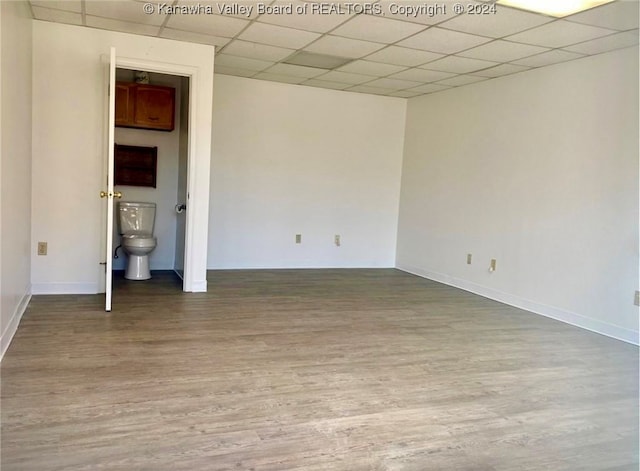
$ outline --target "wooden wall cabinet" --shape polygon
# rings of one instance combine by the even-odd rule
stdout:
[[[175,89],[171,87],[123,82],[116,82],[115,111],[115,126],[120,127],[127,127],[153,130],[170,131],[174,130],[175,110]]]
[[[115,185],[142,186],[156,188],[157,162],[157,147],[146,147],[115,144],[114,155],[114,163]]]

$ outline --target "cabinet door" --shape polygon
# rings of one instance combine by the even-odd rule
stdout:
[[[175,101],[175,89],[169,87],[149,86],[138,84],[136,88],[134,120],[135,125],[149,129],[174,130]]]
[[[115,88],[116,93],[115,100],[115,126],[127,126],[132,123],[134,114],[134,101],[133,96],[135,89],[130,84],[117,82]]]

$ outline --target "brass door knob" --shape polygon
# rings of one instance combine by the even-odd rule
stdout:
[[[100,192],[100,197],[103,198],[107,197],[122,198],[122,193],[118,191],[113,193],[110,193],[103,191]]]

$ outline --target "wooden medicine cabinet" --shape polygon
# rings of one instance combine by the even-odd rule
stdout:
[[[175,89],[171,87],[125,82],[116,82],[115,111],[115,126],[124,127],[166,131],[174,131],[175,111]]]

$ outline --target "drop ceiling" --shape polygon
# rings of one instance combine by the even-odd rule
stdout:
[[[123,0],[31,0],[34,19],[212,45],[216,47],[216,73],[317,87],[407,98],[440,91],[631,46],[638,44],[639,0],[618,0],[561,19],[482,1],[345,1],[276,0],[250,1],[169,0],[165,1]],[[343,65],[330,69],[287,63],[303,57],[306,63],[316,55],[341,57]],[[469,12],[485,14],[454,13],[454,4],[460,4]],[[259,8],[271,7],[272,13],[260,13]],[[189,15],[183,11],[199,11]]]

